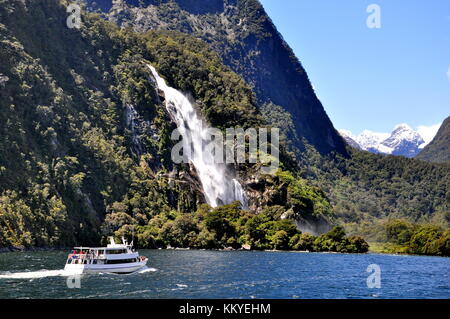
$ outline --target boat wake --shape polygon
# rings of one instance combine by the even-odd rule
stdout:
[[[146,266],[142,268],[138,271],[137,272],[137,273],[141,273],[154,272],[158,270],[155,268],[150,268]]]
[[[0,280],[3,279],[35,279],[49,277],[55,277],[59,276],[66,277],[72,276],[78,274],[74,272],[68,271],[63,269],[57,270],[47,270],[43,269],[38,271],[18,272],[0,272]],[[146,266],[141,269],[135,272],[140,274],[150,272],[154,272],[158,270],[155,268],[150,268]],[[102,272],[98,274],[103,274]]]
[[[0,273],[0,279],[32,279],[49,277],[62,276],[70,276],[74,274],[66,271],[62,269],[63,270],[44,270],[29,272],[17,272],[13,273],[9,272],[4,272]]]

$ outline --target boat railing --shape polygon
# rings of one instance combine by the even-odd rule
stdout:
[[[91,255],[89,254],[71,254],[70,253],[69,258],[76,259],[87,259],[91,257]]]

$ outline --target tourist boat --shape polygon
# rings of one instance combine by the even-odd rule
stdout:
[[[144,256],[139,256],[139,253],[133,249],[133,244],[128,244],[126,240],[122,237],[122,244],[116,244],[113,237],[109,237],[110,243],[105,247],[92,248],[88,247],[75,247],[71,254],[69,254],[64,270],[68,272],[77,274],[92,273],[113,273],[124,274],[136,272],[146,266],[148,259]]]

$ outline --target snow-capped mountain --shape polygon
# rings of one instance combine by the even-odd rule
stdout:
[[[337,130],[347,143],[348,144],[353,147],[358,149],[362,149],[362,148],[359,143],[354,139],[357,139],[353,136],[351,131],[342,129],[343,130]]]
[[[427,144],[422,136],[416,131],[406,124],[398,124],[391,133],[380,133],[364,130],[360,135],[354,136],[349,130],[339,130],[339,132],[347,142],[351,146],[374,153],[398,155],[408,157],[415,157]]]

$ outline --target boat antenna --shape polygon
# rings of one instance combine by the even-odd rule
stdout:
[[[132,240],[130,244],[131,248],[134,246],[134,237],[135,229],[135,225],[133,222],[132,227]],[[135,221],[135,213],[133,210],[133,218]]]
[[[135,227],[133,223],[132,236],[132,240],[130,245],[131,245],[132,248],[134,244],[134,235]]]

